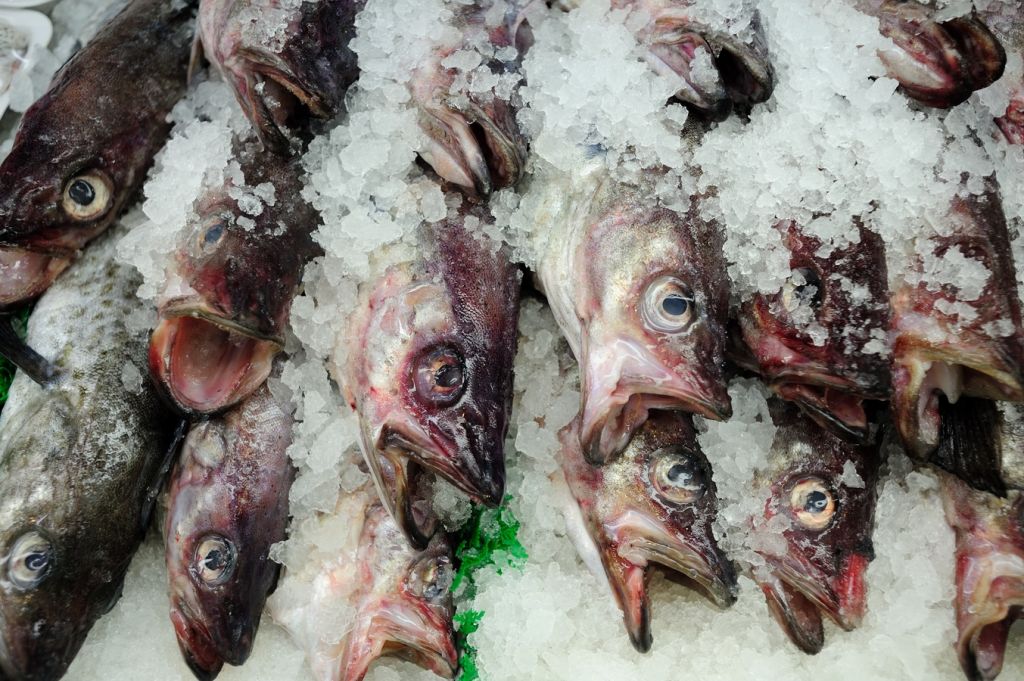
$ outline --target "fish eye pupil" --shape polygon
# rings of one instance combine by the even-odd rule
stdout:
[[[435,375],[435,381],[438,386],[442,388],[449,389],[456,387],[462,382],[462,369],[456,365],[450,364],[440,366]]]
[[[48,562],[48,557],[46,553],[42,552],[34,552],[25,557],[25,564],[28,570],[35,572],[45,569]]]
[[[688,301],[679,294],[674,293],[665,297],[662,302],[662,308],[665,313],[672,316],[680,316],[685,313],[688,307]]]
[[[226,561],[223,552],[219,549],[212,549],[207,555],[204,561],[205,567],[212,570],[218,570],[223,568]]]
[[[692,467],[683,463],[676,463],[670,467],[667,473],[667,479],[677,486],[688,486],[692,483],[693,473]]]
[[[76,203],[81,206],[88,206],[95,200],[96,196],[95,190],[89,182],[83,179],[75,179],[72,183],[68,190],[68,196]]]
[[[804,506],[804,510],[811,513],[819,513],[825,510],[828,505],[828,499],[826,494],[821,491],[815,490],[808,493]]]
[[[207,245],[212,245],[217,243],[222,236],[225,228],[223,222],[218,222],[206,231],[204,238],[204,243]]]

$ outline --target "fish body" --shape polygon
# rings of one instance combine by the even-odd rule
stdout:
[[[143,380],[132,386],[125,376],[136,376],[145,359],[145,330],[129,327],[128,318],[138,304],[134,293],[141,282],[132,268],[113,262],[118,229],[98,241],[38,302],[28,325],[28,342],[52,359],[61,374],[59,380],[45,389],[19,373],[0,417],[0,543],[4,560],[0,582],[0,619],[3,623],[0,650],[0,676],[11,681],[53,681],[62,677],[95,621],[116,603],[132,556],[142,539],[163,477],[170,460],[171,422],[153,388]]]
[[[0,166],[0,307],[12,306],[40,295],[77,256],[82,249],[111,225],[145,179],[146,171],[169,133],[168,113],[185,92],[190,43],[193,29],[193,3],[170,0],[133,0],[57,72],[47,92],[26,111],[9,154]]]
[[[752,568],[751,573],[765,595],[770,611],[796,646],[810,655],[819,652],[825,642],[821,616],[826,615],[847,631],[859,626],[866,609],[865,571],[873,555],[872,534],[880,465],[880,449],[876,444],[854,445],[824,429],[794,407],[777,401],[771,405],[772,417],[777,429],[769,457],[768,469],[757,474],[751,496],[765,500],[764,515],[753,519],[754,533],[765,533],[768,540],[756,549],[765,562]]]
[[[358,77],[357,57],[349,45],[355,34],[355,19],[366,0],[320,0],[301,2],[288,2],[281,0],[200,0],[198,36],[206,56],[233,88],[242,110],[252,123],[264,145],[280,154],[290,150],[290,135],[302,131],[310,116],[328,120],[341,112],[346,91]]]
[[[268,557],[273,543],[284,541],[288,516],[288,494],[295,473],[286,452],[292,440],[292,421],[265,384],[242,403],[220,416],[195,423],[186,437],[180,456],[171,477],[165,539],[172,621],[184,659],[199,679],[213,679],[224,664],[241,665],[249,657],[268,593],[276,584],[280,566]]]
[[[459,666],[452,622],[454,608],[451,591],[453,572],[452,550],[444,533],[435,534],[424,549],[412,549],[370,485],[340,498],[333,518],[343,529],[344,539],[323,561],[310,561],[297,572],[289,571],[285,577],[290,593],[277,593],[269,609],[273,618],[287,629],[304,653],[317,681],[362,681],[373,661],[383,655],[398,655],[444,678],[453,679]],[[325,623],[336,623],[340,613],[344,613],[344,636],[336,636],[324,630]]]
[[[776,225],[790,254],[791,275],[779,292],[769,295],[757,293],[740,307],[739,318],[745,343],[754,356],[758,370],[777,395],[794,402],[822,424],[855,439],[867,438],[869,426],[863,405],[864,400],[886,400],[891,390],[887,337],[890,321],[884,245],[878,236],[858,224],[856,242],[834,247],[824,256],[821,240],[790,220]]]
[[[697,444],[690,414],[665,411],[654,413],[636,432],[620,458],[604,466],[594,466],[586,461],[580,448],[577,419],[560,432],[560,461],[563,475],[571,496],[565,513],[568,529],[589,566],[600,578],[603,574],[622,612],[631,643],[642,653],[650,649],[652,643],[647,585],[649,568],[657,564],[686,578],[719,607],[727,607],[736,600],[736,579],[732,566],[717,545],[711,529],[717,512],[716,492],[710,465]]]
[[[1014,491],[1004,498],[973,489],[954,476],[941,475],[941,486],[946,517],[956,536],[956,591],[955,608],[958,633],[956,647],[961,665],[967,678],[973,681],[990,681],[998,676],[1002,668],[1010,628],[1024,613],[1024,493]]]
[[[252,393],[270,375],[273,359],[283,346],[291,305],[300,285],[305,264],[320,252],[312,234],[320,225],[319,215],[302,197],[301,164],[261,149],[257,142],[236,141],[236,157],[244,177],[244,184],[229,176],[222,186],[210,189],[196,200],[193,220],[186,226],[159,301],[160,320],[151,337],[149,358],[151,373],[174,403],[185,412],[212,413],[232,406]]]
[[[490,219],[472,207],[467,213],[422,227],[414,259],[390,265],[360,287],[358,308],[349,327],[351,336],[341,336],[333,358],[335,375],[341,377],[347,402],[359,417],[363,456],[380,490],[382,499],[416,546],[423,546],[430,532],[412,510],[414,479],[421,468],[441,476],[478,502],[496,506],[504,496],[504,441],[508,426],[512,394],[512,368],[516,346],[521,274],[509,259],[508,249],[473,231],[470,222]]]
[[[582,371],[582,418],[580,436],[585,456],[594,463],[608,462],[624,449],[651,409],[682,409],[714,419],[725,419],[732,413],[723,373],[729,291],[721,235],[716,226],[701,220],[696,203],[684,215],[647,201],[641,188],[618,184],[595,166],[585,173],[552,181],[538,220],[542,254],[537,270],[539,283]]]

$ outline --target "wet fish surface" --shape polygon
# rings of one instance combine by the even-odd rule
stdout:
[[[941,428],[938,447],[928,461],[955,475],[973,488],[1005,498],[1009,490],[1024,489],[1024,410],[1017,404],[970,397],[961,397],[954,406],[943,400],[940,407]]]

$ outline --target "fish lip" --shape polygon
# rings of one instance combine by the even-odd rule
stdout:
[[[969,678],[990,681],[996,677],[1001,670],[1006,644],[1006,638],[1010,627],[1016,619],[1024,619],[1024,563],[1017,562],[1016,573],[998,574],[990,579],[984,579],[988,588],[971,590],[972,595],[984,595],[980,606],[968,598],[965,604],[960,583],[960,568],[958,567],[958,593],[956,603],[958,633],[956,647],[962,668]],[[988,633],[989,656],[979,655],[979,645]]]
[[[201,681],[211,681],[219,674],[225,661],[209,632],[201,620],[191,615],[187,607],[180,601],[172,605],[170,616],[181,654],[190,671]]]
[[[202,320],[236,334],[276,344],[283,349],[285,342],[282,334],[261,332],[255,324],[250,324],[230,318],[231,316],[218,311],[204,301],[186,298],[168,301],[161,307],[160,314],[162,319],[168,319],[178,317],[191,317]]]
[[[866,397],[856,392],[841,390],[835,397],[842,401],[853,412],[853,416],[846,415],[831,407],[828,392],[832,385],[812,380],[806,382],[799,380],[774,380],[768,386],[779,396],[798,405],[819,424],[857,443],[866,443],[870,438],[870,426],[863,403]]]
[[[14,306],[41,295],[73,261],[73,254],[61,255],[17,247],[0,247],[0,270],[3,274],[0,290],[0,309]],[[31,269],[28,280],[24,281],[19,277],[11,276],[9,269],[27,265]],[[12,289],[8,288],[11,283],[18,284]]]
[[[727,608],[735,603],[738,597],[738,590],[735,572],[728,560],[715,549],[708,551],[696,546],[675,534],[667,535],[668,541],[661,541],[645,537],[627,542],[628,550],[636,551],[645,556],[648,561],[683,575],[699,586],[699,591],[721,610]],[[619,553],[623,553],[624,549],[620,546]]]

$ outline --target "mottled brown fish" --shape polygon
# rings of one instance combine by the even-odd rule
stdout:
[[[288,495],[295,472],[286,452],[292,440],[292,417],[282,409],[265,384],[249,398],[221,416],[196,423],[189,432],[171,478],[165,540],[172,621],[184,659],[197,678],[205,681],[216,677],[224,664],[242,665],[252,649],[267,595],[275,587],[280,566],[268,557],[272,544],[284,540],[288,516]]]
[[[594,466],[586,461],[580,448],[577,419],[560,432],[560,464],[570,495],[565,510],[567,529],[585,563],[598,577],[603,574],[623,614],[626,629],[635,648],[644,653],[652,646],[647,585],[650,568],[657,565],[684,577],[718,607],[727,607],[736,600],[736,578],[732,566],[717,545],[711,529],[717,513],[716,492],[710,465],[698,445],[690,414],[662,411],[653,413],[635,433],[621,457],[604,466]]]
[[[972,681],[990,681],[998,676],[1002,668],[1009,632],[1015,621],[1024,617],[1024,493],[1015,491],[1005,498],[974,490],[954,476],[942,475],[941,480],[946,519],[956,534],[956,592],[955,606],[958,635],[956,647],[964,674]]]
[[[753,519],[754,532],[768,532],[773,543],[781,544],[770,549],[760,540],[757,549],[765,564],[751,567],[751,574],[764,593],[771,613],[796,646],[810,655],[819,652],[824,644],[823,614],[847,631],[858,627],[866,611],[865,571],[873,555],[872,535],[880,465],[880,449],[876,444],[854,445],[825,430],[793,406],[777,401],[771,403],[772,419],[778,429],[769,454],[769,469],[758,472],[751,494],[756,500],[765,499],[764,517]]]
[[[516,347],[521,273],[509,260],[509,250],[467,225],[469,220],[490,220],[480,209],[469,208],[459,216],[423,226],[413,260],[389,265],[360,288],[357,310],[335,350],[333,360],[335,376],[343,383],[346,400],[359,417],[363,455],[387,506],[415,546],[423,546],[431,531],[420,526],[412,509],[414,477],[421,467],[441,476],[478,502],[496,506],[503,498],[505,482],[504,445],[512,399],[512,367]]]
[[[791,275],[777,294],[756,294],[742,305],[739,315],[744,341],[753,355],[760,373],[776,394],[799,405],[819,423],[860,441],[867,437],[869,427],[864,400],[886,400],[890,392],[890,372],[887,337],[890,324],[886,266],[884,245],[877,235],[858,224],[849,244],[825,248],[821,240],[791,220],[776,225],[790,254]]]
[[[89,242],[109,227],[139,188],[154,157],[169,133],[168,113],[185,92],[195,2],[171,0],[133,0],[83,48],[67,62],[55,76],[47,92],[25,113],[8,156],[0,163],[0,309],[32,299],[44,292]]]
[[[184,231],[183,239],[167,273],[167,280],[159,301],[160,320],[151,337],[149,359],[151,373],[171,400],[185,412],[212,413],[232,406],[252,393],[269,375],[275,355],[283,348],[291,305],[301,283],[304,265],[320,252],[312,234],[320,225],[319,215],[303,198],[300,161],[289,160],[264,150],[254,141],[237,141],[235,155],[245,179],[229,176],[223,185],[209,190],[195,201],[194,218]]]
[[[206,55],[233,88],[238,102],[264,144],[280,154],[290,149],[290,139],[306,132],[310,118],[331,119],[342,110],[344,97],[349,87],[358,77],[357,55],[348,46],[356,31],[355,20],[366,0],[307,0],[303,2],[283,2],[279,0],[200,0],[198,39]]]

